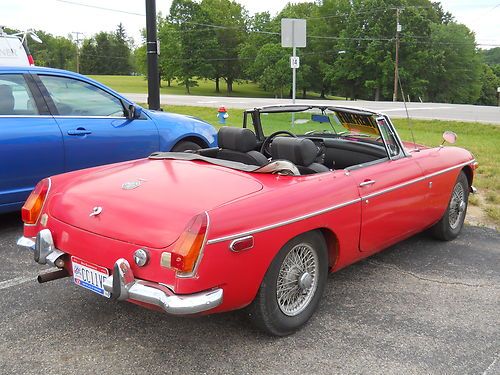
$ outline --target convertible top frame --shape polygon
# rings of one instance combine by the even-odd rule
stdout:
[[[283,104],[279,105],[272,105],[252,108],[244,111],[243,122],[243,128],[248,127],[248,122],[247,115],[251,116],[253,126],[258,139],[263,142],[266,137],[263,132],[260,114],[265,113],[295,113],[302,112],[313,109],[317,109],[323,112],[327,110],[336,113],[338,112],[363,116],[371,116],[375,117],[376,125],[380,136],[382,140],[387,153],[387,157],[392,160],[411,156],[405,148],[392,122],[388,116],[380,112],[376,112],[368,109],[356,107],[342,106],[312,105],[294,104]],[[379,121],[384,121],[388,126],[395,139],[399,149],[398,155],[391,155],[387,141],[380,127]]]

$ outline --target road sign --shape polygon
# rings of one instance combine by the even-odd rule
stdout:
[[[306,19],[285,19],[281,19],[281,43],[282,47],[306,47]]]
[[[290,59],[290,65],[292,69],[296,69],[299,68],[300,64],[300,58],[297,56],[291,56]]]

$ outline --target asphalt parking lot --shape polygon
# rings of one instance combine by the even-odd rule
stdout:
[[[176,318],[143,309],[130,304],[113,302],[73,285],[69,278],[40,285],[34,279],[42,267],[35,264],[27,250],[18,249],[15,242],[23,230],[17,215],[0,215],[0,300],[0,374],[92,374],[113,373],[144,374],[161,373],[176,374],[197,373],[260,374],[500,374],[500,234],[492,229],[467,226],[457,240],[448,243],[436,242],[423,233],[330,276],[320,309],[307,326],[296,334],[285,338],[271,338],[251,328],[242,313],[237,312],[197,318]]]

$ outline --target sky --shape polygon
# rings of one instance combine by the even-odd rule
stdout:
[[[140,43],[140,30],[145,27],[145,0],[0,0],[0,25],[23,30],[31,28],[43,30],[55,35],[66,36],[73,32],[82,32],[84,37],[89,37],[100,31],[113,31],[119,23],[123,23],[128,34],[135,40],[136,44]],[[442,7],[453,14],[458,22],[463,23],[475,32],[477,42],[481,48],[488,48],[500,46],[500,0],[441,0]],[[277,14],[290,0],[237,0],[252,14],[256,12],[268,11],[272,14]],[[171,4],[171,0],[156,0],[157,11],[167,15]],[[121,10],[132,14],[116,12],[84,6],[76,4],[82,4]],[[292,3],[305,2],[308,0],[296,0]]]

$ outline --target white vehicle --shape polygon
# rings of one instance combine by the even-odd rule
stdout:
[[[30,31],[23,33],[13,35],[9,35],[4,32],[0,25],[0,66],[35,66],[33,58],[28,48],[26,41],[27,35],[30,35],[36,42],[42,42],[34,33]]]

